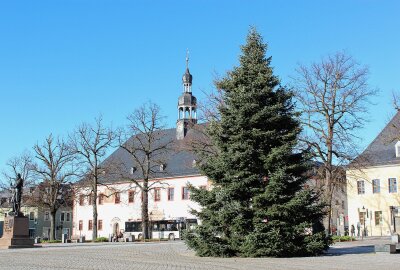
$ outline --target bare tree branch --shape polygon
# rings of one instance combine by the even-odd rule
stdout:
[[[355,142],[358,138],[356,131],[362,127],[366,121],[365,117],[370,103],[370,98],[376,94],[377,90],[369,87],[368,82],[369,72],[368,68],[359,64],[350,56],[342,52],[338,52],[323,59],[318,63],[314,63],[309,66],[299,65],[296,71],[298,76],[294,78],[296,99],[301,112],[301,122],[304,128],[301,140],[302,144],[310,150],[316,161],[322,162],[322,169],[319,176],[324,180],[320,187],[323,191],[328,208],[328,219],[330,219],[333,194],[338,186],[343,185],[343,171],[336,169],[341,165],[345,164],[355,157],[357,148]],[[330,222],[328,222],[328,229],[330,232]]]

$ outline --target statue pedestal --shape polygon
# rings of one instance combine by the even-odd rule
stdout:
[[[30,248],[34,247],[34,240],[29,238],[29,222],[28,217],[16,217],[10,216],[5,218],[4,222],[3,235],[0,239],[0,248],[4,249],[11,248]]]

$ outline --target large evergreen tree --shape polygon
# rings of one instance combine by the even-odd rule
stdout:
[[[222,91],[222,101],[218,109],[221,120],[210,123],[207,130],[217,154],[212,156],[203,154],[202,171],[214,184],[210,190],[192,188],[191,199],[199,203],[203,209],[194,212],[203,223],[193,232],[186,235],[186,241],[189,247],[194,249],[199,256],[293,256],[318,254],[328,247],[321,223],[323,212],[316,195],[304,188],[307,161],[304,154],[295,150],[300,129],[292,101],[292,93],[280,85],[279,79],[274,75],[270,65],[271,57],[266,57],[267,46],[255,29],[251,28],[247,37],[247,43],[241,48],[240,65],[216,83],[216,87]]]

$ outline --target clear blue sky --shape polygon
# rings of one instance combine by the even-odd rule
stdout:
[[[181,91],[181,77],[184,71],[186,48],[190,50],[190,69],[193,76],[193,92],[200,100],[203,96],[200,91],[210,91],[215,74],[223,74],[238,62],[239,47],[244,41],[249,25],[255,25],[269,44],[269,52],[276,73],[286,84],[298,63],[310,63],[329,53],[344,49],[360,62],[369,66],[371,74],[370,85],[380,88],[381,94],[373,100],[377,104],[371,107],[370,121],[361,133],[363,138],[360,146],[365,147],[378,133],[393,112],[390,99],[392,90],[400,90],[400,1],[265,1],[217,1],[213,0],[193,1],[177,1],[67,0],[30,1],[0,1],[0,171],[9,158],[31,148],[36,141],[41,142],[49,133],[64,136],[82,121],[90,121],[101,112],[107,122],[117,126],[125,124],[127,115],[144,102],[151,100],[161,106],[164,114],[168,117],[168,126],[174,127],[177,115],[176,104]]]

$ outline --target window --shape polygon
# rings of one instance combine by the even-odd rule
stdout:
[[[79,205],[82,206],[84,205],[84,196],[82,193],[79,197]]]
[[[389,178],[388,181],[389,189],[389,193],[397,193],[397,183],[396,178]]]
[[[133,203],[134,201],[134,191],[129,191],[128,194],[128,201],[129,203]]]
[[[60,219],[60,221],[64,221],[65,219],[65,212],[61,212]]]
[[[359,180],[361,181],[357,181],[357,186],[358,194],[365,194],[365,185],[363,180]]]
[[[342,200],[342,209],[345,209],[345,202],[346,201]]]
[[[160,168],[159,168],[161,172],[164,171],[166,166],[164,165],[166,164],[160,164]]]
[[[380,180],[378,179],[373,179],[372,181],[373,189],[373,193],[380,193]]]
[[[69,221],[67,222],[71,221],[71,213],[70,212],[66,212],[66,221]]]
[[[168,188],[168,201],[173,201],[174,199],[174,188]]]
[[[88,222],[88,230],[93,230],[93,222],[94,221],[90,220]]]
[[[375,225],[381,225],[382,223],[382,211],[375,211]]]
[[[34,212],[30,212],[29,215],[29,220],[34,220],[35,218],[35,213]]]
[[[103,228],[103,221],[102,220],[98,220],[98,230],[102,230]]]
[[[91,194],[89,194],[88,197],[88,204],[91,205],[92,205],[93,201],[92,203],[93,199],[93,195]]]
[[[104,194],[99,194],[99,204],[103,204],[104,202]]]
[[[395,145],[395,147],[396,157],[400,157],[400,141],[398,141]]]
[[[187,187],[182,187],[182,200],[188,200],[189,198],[189,188]]]
[[[364,212],[360,212],[359,215],[359,220],[361,225],[364,225],[365,219],[365,217],[366,213]]]
[[[45,221],[49,221],[49,216],[50,214],[47,210],[45,213],[44,219]]]
[[[114,194],[114,198],[115,204],[119,204],[120,202],[120,194],[121,193],[117,192]]]
[[[79,231],[82,231],[83,229],[83,221],[81,220],[79,220]]]
[[[161,192],[160,188],[155,188],[154,191],[154,200],[156,201],[160,201],[161,197]]]

